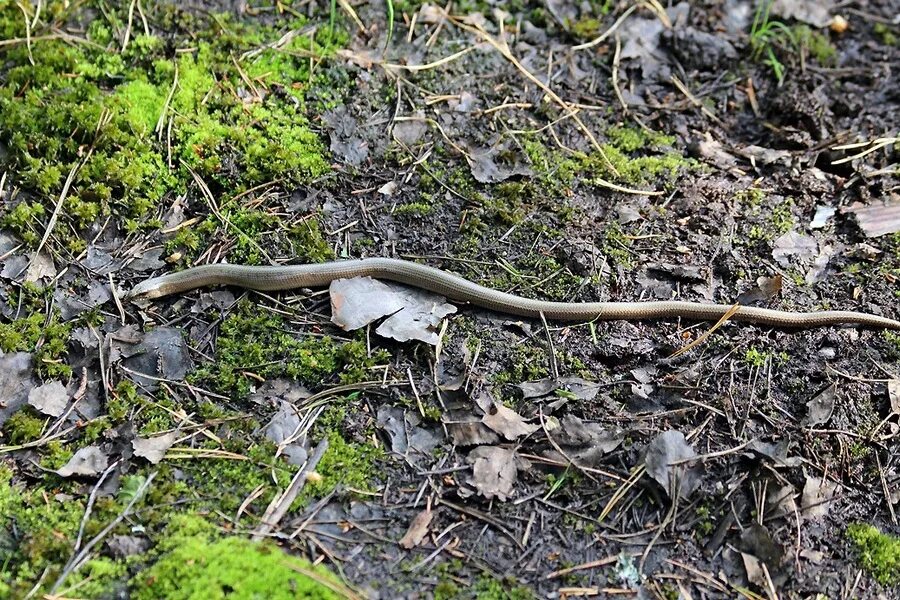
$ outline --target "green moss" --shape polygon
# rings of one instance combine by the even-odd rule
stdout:
[[[17,319],[7,324],[0,323],[0,349],[4,352],[32,352],[36,371],[42,378],[66,378],[72,375],[72,369],[62,361],[67,351],[67,346],[73,324],[61,322],[59,311],[53,310],[48,319],[39,312],[34,312],[28,316]]]
[[[178,411],[187,408],[196,408],[190,405],[190,400],[176,402],[169,397],[167,392],[163,389],[157,391],[155,397],[151,399],[138,393],[136,386],[131,381],[123,380],[113,389],[107,402],[106,410],[108,418],[114,423],[129,421],[137,428],[141,435],[148,435],[170,429],[178,424],[177,419]]]
[[[46,210],[58,193],[67,174],[83,160],[52,238],[75,253],[84,248],[84,241],[75,241],[94,220],[111,213],[124,217],[129,231],[156,224],[155,213],[166,194],[194,185],[189,166],[207,180],[214,194],[239,192],[265,181],[280,180],[290,185],[306,182],[329,171],[323,143],[308,126],[303,98],[311,79],[309,54],[326,57],[346,36],[338,32],[297,37],[276,49],[244,54],[282,38],[285,25],[298,30],[305,26],[305,19],[285,18],[264,23],[249,18],[233,24],[223,16],[193,17],[173,7],[153,7],[162,22],[171,24],[176,37],[165,40],[153,35],[135,35],[124,53],[106,51],[106,45],[119,43],[112,32],[124,28],[125,8],[108,7],[100,12],[76,3],[69,10],[45,8],[45,19],[52,12],[62,28],[67,20],[87,25],[87,37],[98,45],[65,43],[61,40],[35,40],[30,47],[19,43],[4,49],[5,78],[0,87],[0,134],[8,149],[7,161],[20,185],[38,193]],[[32,206],[24,206],[5,223],[32,246],[37,242],[35,219],[43,215]],[[0,27],[15,37],[24,37],[22,14],[14,3],[0,6]],[[171,47],[191,50],[178,52],[173,63]],[[157,123],[162,125],[165,135],[156,136]],[[190,33],[180,27],[190,22]]]
[[[900,537],[881,533],[877,528],[871,525],[862,523],[857,523],[849,526],[846,532],[847,536],[854,546],[857,552],[859,562],[866,571],[880,583],[887,586],[900,583]]]
[[[540,379],[548,375],[547,356],[545,350],[540,347],[522,344],[512,347],[508,359],[508,367],[493,377],[495,384],[518,383]]]
[[[335,591],[344,587],[325,567],[314,566],[307,561],[286,554],[269,542],[257,543],[238,537],[216,538],[212,530],[197,517],[178,517],[168,530],[169,535],[160,546],[160,558],[149,568],[139,573],[132,581],[131,597],[137,600],[164,598],[171,600],[215,599],[222,598],[249,599],[255,598],[288,599],[303,598],[324,600],[339,599],[343,595]]]
[[[534,593],[528,588],[516,582],[515,578],[511,577],[502,578],[495,578],[486,574],[480,576],[475,583],[474,588],[476,600],[529,600],[534,597]]]
[[[656,150],[667,147],[673,146],[675,142],[675,137],[666,135],[659,132],[653,131],[627,126],[614,126],[607,130],[606,135],[612,145],[624,152],[634,152],[641,149],[648,148]]]
[[[36,245],[42,234],[42,225],[41,220],[46,213],[43,205],[37,202],[21,202],[16,205],[0,219],[0,225],[14,232],[28,245]]]
[[[882,44],[889,46],[896,46],[900,43],[900,39],[895,31],[896,28],[883,23],[876,23],[873,28],[874,34],[881,40]]]
[[[747,188],[749,189],[737,191],[734,196],[736,201],[747,204],[752,208],[757,208],[765,198],[765,193],[762,189],[756,188]]]
[[[837,51],[828,38],[828,37],[812,29],[806,25],[796,25],[792,28],[795,42],[801,50],[806,52],[821,64],[826,66],[834,64]]]
[[[601,27],[601,23],[598,19],[589,17],[580,19],[572,24],[570,27],[571,32],[577,39],[584,40],[589,40],[597,37]]]
[[[632,256],[630,249],[631,245],[631,239],[626,236],[620,224],[614,221],[610,223],[603,229],[602,236],[603,241],[602,248],[604,255],[610,259],[613,263],[627,270],[632,268],[633,263]]]
[[[223,320],[217,340],[216,362],[202,366],[189,377],[190,381],[202,384],[222,393],[229,393],[241,397],[246,396],[255,380],[248,373],[263,377],[289,376],[305,383],[319,385],[333,378],[345,383],[366,379],[368,368],[385,358],[385,353],[375,353],[371,356],[367,355],[365,342],[358,340],[338,344],[329,337],[307,337],[301,339],[286,331],[283,317],[248,301],[243,301]]]
[[[305,219],[292,225],[285,225],[283,218],[276,214],[258,210],[235,209],[226,205],[218,211],[226,222],[221,222],[217,216],[211,215],[197,225],[180,229],[165,245],[168,254],[180,253],[182,262],[189,264],[211,245],[220,242],[219,231],[235,241],[229,256],[232,262],[244,264],[268,264],[267,255],[274,257],[289,256],[297,260],[307,262],[323,262],[334,258],[334,253],[324,236],[316,219]]]
[[[892,346],[892,352],[896,358],[900,358],[900,334],[895,333],[890,331],[884,331],[882,334],[886,342]]]
[[[629,156],[618,148],[609,144],[604,144],[601,149],[608,160],[609,164],[598,155],[593,155],[589,158],[590,170],[598,177],[614,182],[630,185],[645,185],[658,180],[666,184],[672,184],[681,170],[696,168],[698,163],[692,159],[687,158],[676,152],[672,152],[634,157]],[[610,163],[615,171],[609,167]]]
[[[545,143],[534,137],[524,137],[521,142],[523,149],[532,166],[535,175],[542,190],[554,195],[564,194],[568,188],[574,184],[576,175],[583,169],[579,160],[548,148]]]
[[[0,465],[0,597],[24,597],[43,574],[45,583],[37,591],[47,591],[48,584],[54,581],[71,553],[84,511],[83,501],[72,498],[57,498],[45,489],[37,486],[24,488],[11,485],[12,474],[6,466]],[[100,597],[100,591],[108,588],[121,572],[98,563],[96,567],[97,578],[88,589],[90,595],[79,589],[79,597]],[[97,533],[114,510],[107,501],[97,503],[85,530],[85,535],[89,538]],[[86,564],[87,571],[73,577],[72,582],[78,581],[95,568]],[[3,542],[4,533],[15,530],[16,538],[9,538],[11,543]]]
[[[44,424],[44,419],[40,418],[31,407],[27,406],[20,409],[9,418],[4,424],[2,430],[5,437],[9,445],[15,445],[35,440],[39,438],[43,430]]]
[[[396,206],[394,210],[394,215],[401,216],[422,217],[431,214],[434,210],[434,206],[424,202],[413,202]]]
[[[336,431],[331,431],[327,433],[328,449],[317,467],[316,472],[322,477],[320,481],[309,482],[302,495],[306,498],[323,496],[339,486],[365,492],[373,490],[372,483],[376,471],[375,466],[377,461],[384,458],[384,451],[372,444],[348,442]]]

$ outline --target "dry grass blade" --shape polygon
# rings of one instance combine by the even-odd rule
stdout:
[[[708,330],[692,342],[672,353],[668,358],[674,358],[686,353],[706,340],[709,336],[730,319],[739,311],[741,305],[736,303]]]
[[[603,521],[612,511],[615,507],[628,492],[640,479],[646,473],[646,467],[642,464],[634,469],[632,475],[616,491],[604,507],[597,519],[599,521]]]
[[[573,47],[572,49],[577,51],[591,48],[600,44],[619,28],[627,18],[632,13],[638,8],[637,4],[627,9],[603,34],[591,41]]]
[[[860,148],[866,148],[858,153],[832,162],[831,165],[840,165],[866,156],[881,149],[900,142],[900,137],[883,137],[868,141],[834,146],[831,150],[848,150]]]
[[[404,70],[410,72],[420,72],[429,70],[457,60],[476,49],[478,47],[473,45],[450,55],[433,62],[421,65],[403,65],[395,63],[379,63],[385,70]]]

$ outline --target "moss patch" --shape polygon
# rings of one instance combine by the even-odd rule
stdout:
[[[308,125],[304,100],[305,90],[323,82],[311,73],[308,56],[326,57],[343,38],[326,30],[311,36],[297,36],[275,49],[265,47],[279,40],[285,28],[302,29],[306,19],[295,16],[265,23],[248,19],[236,24],[225,14],[201,18],[180,11],[173,5],[150,6],[150,16],[178,33],[185,24],[191,28],[165,40],[155,36],[138,35],[122,53],[112,31],[126,20],[125,8],[85,9],[77,2],[69,7],[54,6],[58,22],[87,20],[86,44],[71,44],[58,39],[37,39],[30,45],[16,44],[4,49],[6,76],[0,87],[0,134],[8,149],[8,160],[23,187],[35,193],[46,208],[56,198],[68,173],[77,166],[68,206],[55,230],[61,242],[79,252],[78,233],[100,216],[112,213],[130,219],[129,226],[156,225],[155,212],[168,193],[184,189],[193,182],[190,168],[206,179],[215,193],[232,194],[275,178],[294,185],[318,177],[330,169],[323,144]],[[36,243],[33,220],[42,214],[30,203],[4,219],[29,244]],[[0,27],[8,38],[25,38],[23,15],[13,2],[0,8]]]
[[[900,537],[881,533],[876,527],[867,524],[857,523],[847,528],[847,536],[853,544],[858,554],[858,559],[863,568],[879,582],[885,585],[892,585],[900,583]]]
[[[258,378],[288,376],[305,383],[319,385],[332,379],[347,383],[365,380],[369,369],[387,356],[382,352],[368,356],[365,343],[359,340],[339,343],[328,337],[306,337],[301,339],[286,330],[287,325],[280,315],[267,311],[250,301],[243,301],[223,320],[217,340],[216,361],[202,366],[193,373],[189,379],[220,392],[234,394],[239,397],[246,396]]]
[[[48,378],[60,377],[65,378],[71,376],[72,369],[62,361],[66,351],[73,324],[62,322],[59,312],[55,310],[47,317],[39,312],[32,312],[29,316],[17,319],[7,324],[0,323],[0,349],[4,352],[14,352],[21,351],[34,353],[35,369],[40,376]]]
[[[245,599],[260,598],[283,599],[306,598],[312,600],[337,600],[345,596],[337,592],[345,588],[326,568],[311,565],[308,561],[287,555],[274,545],[267,543],[256,543],[237,537],[217,538],[211,529],[196,517],[178,517],[169,529],[170,536],[160,545],[161,555],[156,563],[141,573],[133,581],[132,598],[139,600],[166,598],[170,600],[191,600],[225,598]]]
[[[76,499],[61,499],[41,488],[24,488],[11,485],[12,472],[0,464],[0,597],[23,597],[47,568],[46,580],[52,583],[70,555],[84,510],[83,501]],[[88,587],[79,587],[79,597],[96,597],[119,576],[120,571],[108,568],[105,559],[85,565],[79,575],[69,581],[75,582],[97,569],[95,578]],[[110,518],[115,502],[104,499],[96,504],[92,517],[85,530],[86,537],[94,536],[102,526],[102,520]]]

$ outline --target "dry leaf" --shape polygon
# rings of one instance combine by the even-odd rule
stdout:
[[[691,462],[680,462],[696,457],[696,452],[687,443],[683,434],[673,429],[660,434],[648,444],[645,460],[646,472],[665,489],[671,498],[678,496],[685,499],[699,484],[699,469]],[[678,487],[674,488],[676,482]]]
[[[505,437],[507,440],[514,441],[519,437],[528,435],[540,428],[540,425],[526,423],[522,416],[501,403],[494,403],[491,409],[482,417],[482,422],[491,429]]]
[[[56,471],[57,474],[66,478],[76,475],[87,476],[96,475],[104,471],[108,466],[108,458],[102,451],[99,446],[94,445],[79,449],[65,465]]]
[[[414,518],[405,534],[399,542],[399,545],[406,549],[411,549],[419,545],[428,533],[428,529],[433,516],[433,512],[430,508],[426,508]]]
[[[150,438],[137,438],[131,441],[135,456],[146,458],[151,464],[158,464],[163,458],[168,449],[172,446],[179,437],[179,433],[174,431],[166,434]]]
[[[489,499],[494,497],[504,501],[512,495],[517,476],[517,459],[514,451],[496,446],[481,446],[471,451],[468,456],[468,460],[473,466],[473,475],[469,481],[478,491],[483,496]]]
[[[28,404],[36,409],[43,414],[54,417],[59,417],[64,413],[68,404],[69,396],[64,385],[58,381],[52,381],[32,389],[28,395]]]

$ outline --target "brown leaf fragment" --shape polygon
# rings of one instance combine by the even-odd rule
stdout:
[[[556,443],[565,449],[566,456],[562,456],[554,449],[546,451],[544,455],[555,460],[564,460],[569,459],[582,466],[598,467],[602,462],[604,457],[620,445],[625,436],[624,431],[617,428],[606,429],[597,423],[585,423],[575,415],[566,415],[561,418],[557,426],[552,431],[548,425],[551,436]]]
[[[488,427],[508,440],[513,441],[519,437],[528,435],[540,428],[540,425],[527,423],[521,415],[499,402],[495,402],[488,412],[482,417],[482,422]]]
[[[515,451],[496,446],[481,446],[471,451],[468,456],[468,462],[473,465],[473,474],[468,483],[474,486],[481,495],[488,499],[495,498],[505,501],[512,495],[517,476],[517,463]]]
[[[801,425],[806,426],[818,425],[826,423],[832,416],[835,407],[836,387],[833,383],[806,404],[808,411],[806,417],[802,420]]]
[[[454,444],[458,446],[467,446],[497,443],[500,439],[498,435],[472,416],[470,420],[463,420],[447,423],[447,428]]]
[[[58,381],[52,381],[32,389],[28,394],[28,404],[36,409],[43,414],[53,417],[59,417],[64,413],[68,403],[69,396],[64,385]]]
[[[418,514],[411,522],[408,529],[399,542],[400,546],[406,549],[411,549],[419,545],[424,539],[428,532],[433,516],[433,512],[430,507]]]
[[[795,467],[802,464],[802,457],[788,457],[789,441],[785,439],[776,444],[764,442],[755,438],[754,440],[747,444],[745,454],[762,456],[772,461],[776,467]]]
[[[93,445],[79,449],[65,465],[55,472],[62,477],[67,478],[74,475],[87,476],[97,475],[105,470],[108,466],[108,458],[98,445]]]
[[[163,458],[168,449],[175,443],[179,436],[178,432],[174,431],[162,435],[149,438],[137,438],[132,441],[132,446],[134,450],[134,455],[139,457],[146,458],[151,464],[158,464]]]
[[[737,302],[742,305],[748,305],[766,301],[774,297],[781,292],[782,286],[782,276],[779,274],[772,277],[766,277],[762,276],[757,278],[755,287],[744,292],[738,296]]]

